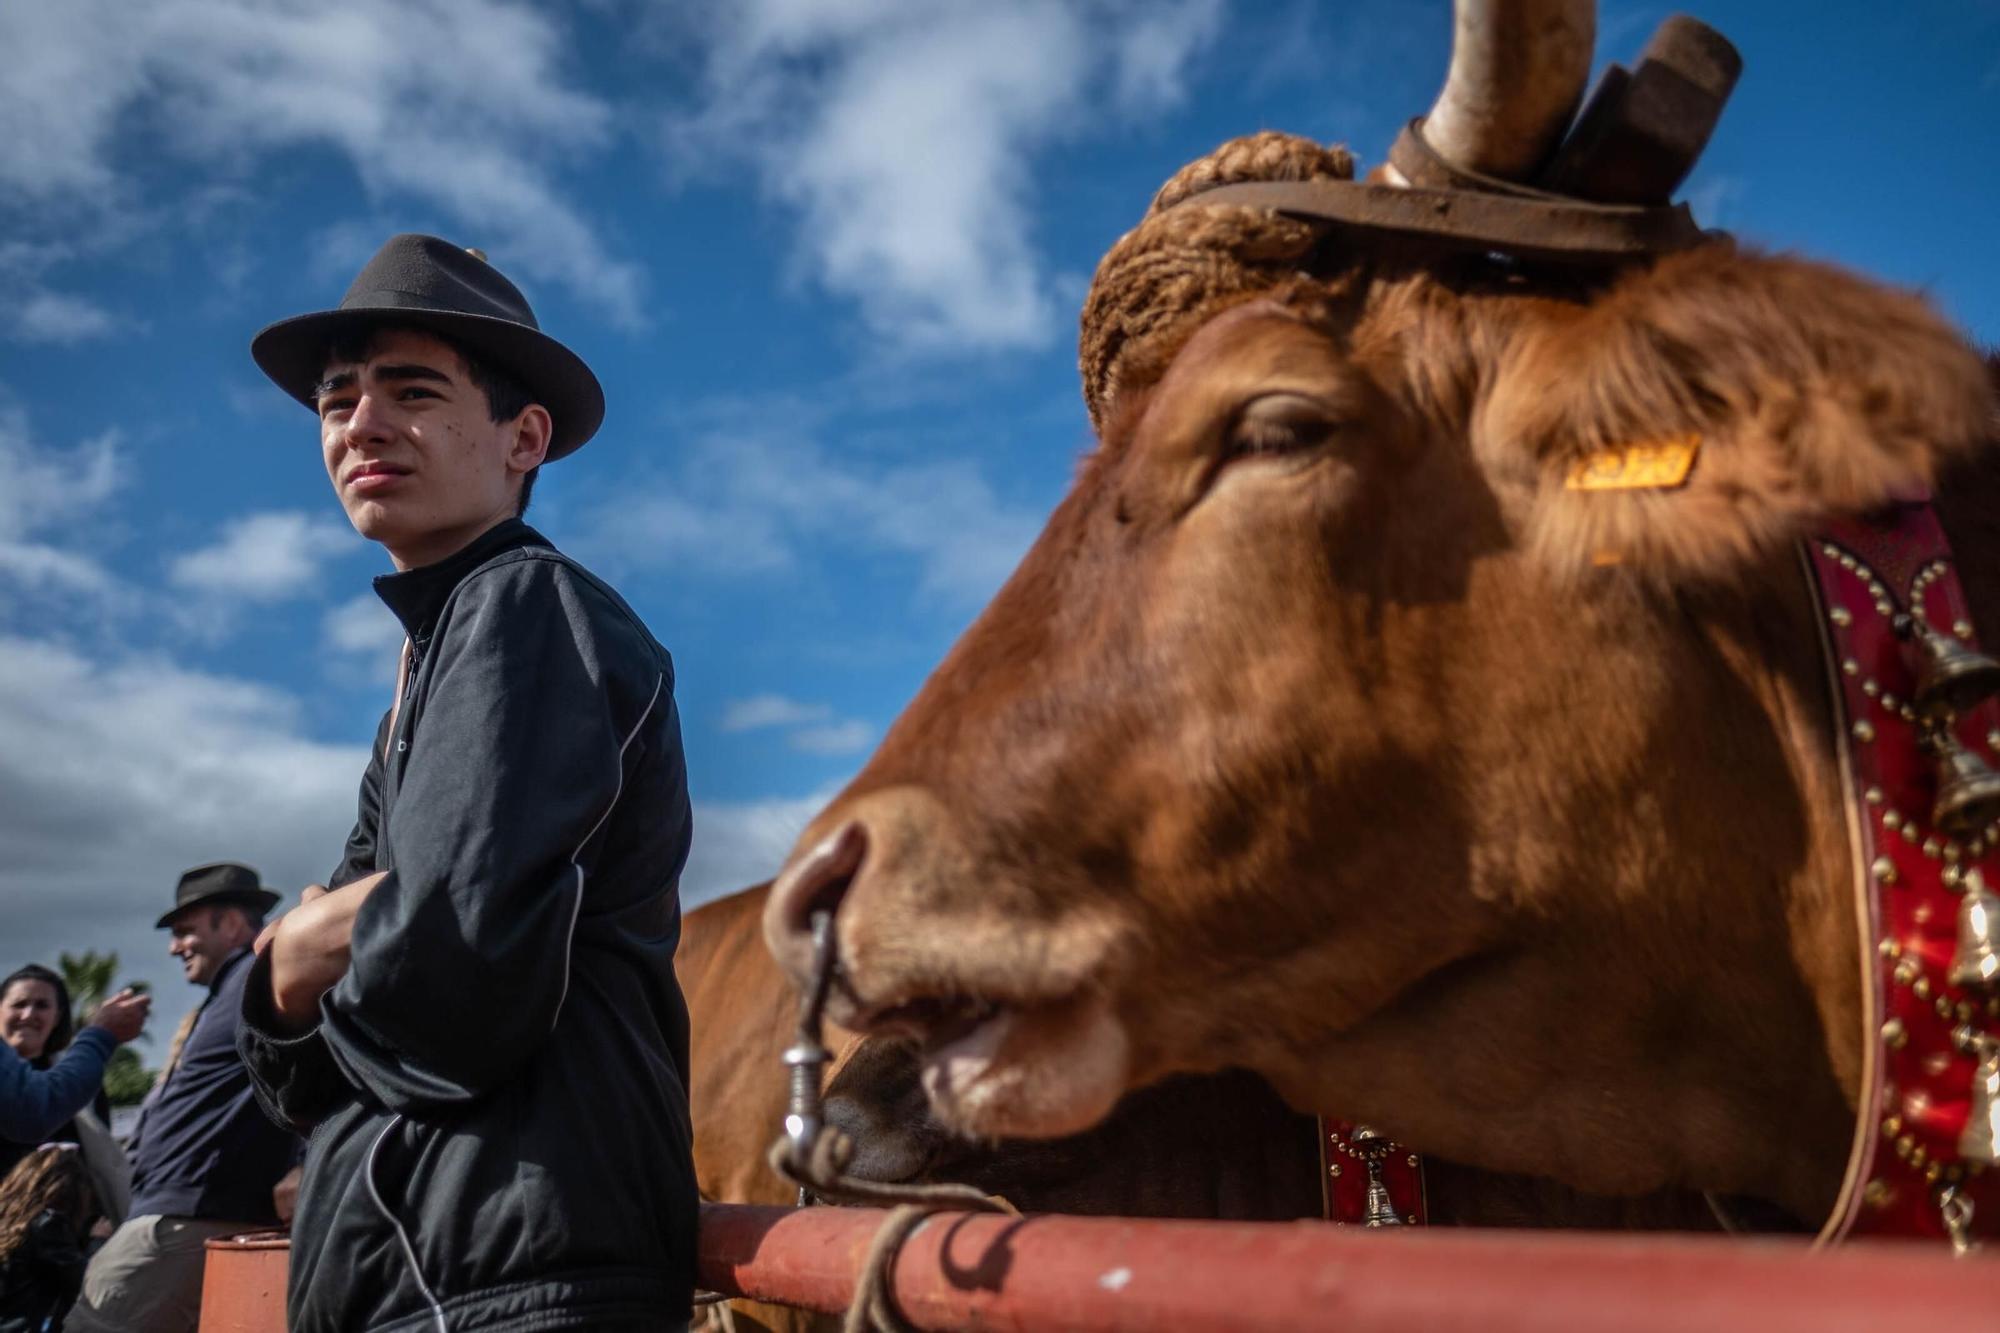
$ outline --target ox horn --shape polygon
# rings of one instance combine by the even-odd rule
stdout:
[[[1452,56],[1446,82],[1423,122],[1423,137],[1435,154],[1459,170],[1512,181],[1528,180],[1549,158],[1568,127],[1584,92],[1594,48],[1595,20],[1593,0],[1455,0]],[[1410,184],[1406,174],[1391,167],[1388,178],[1396,184]]]

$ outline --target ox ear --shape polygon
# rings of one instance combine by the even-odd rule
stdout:
[[[1727,578],[1835,512],[1863,511],[1892,499],[1922,497],[1949,462],[1995,439],[1993,390],[1981,360],[1924,301],[1828,266],[1748,253],[1718,243],[1624,276],[1585,305],[1564,309],[1541,308],[1516,330],[1480,415],[1476,437],[1508,456],[1503,473],[1519,476],[1529,462],[1534,492],[1525,537],[1530,549],[1567,573],[1614,563],[1673,580]]]

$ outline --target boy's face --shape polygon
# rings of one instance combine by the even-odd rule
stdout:
[[[546,455],[550,420],[545,408],[532,404],[511,422],[492,422],[485,394],[471,379],[463,358],[447,342],[412,330],[385,330],[370,341],[364,360],[327,365],[317,399],[325,465],[344,510],[357,531],[387,548],[399,569],[433,563],[452,554],[515,510],[521,478]]]

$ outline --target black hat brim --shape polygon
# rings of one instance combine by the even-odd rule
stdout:
[[[156,922],[156,929],[166,929],[174,918],[195,907],[235,905],[253,909],[259,915],[267,916],[280,901],[280,894],[260,888],[255,890],[224,889],[179,903]]]
[[[584,361],[557,340],[523,324],[484,315],[394,306],[367,306],[311,313],[276,321],[256,334],[251,343],[251,355],[267,376],[291,397],[317,412],[314,391],[324,374],[326,348],[340,336],[386,325],[405,326],[442,334],[516,378],[552,417],[551,443],[545,461],[560,459],[585,444],[601,426],[606,404],[600,383]]]

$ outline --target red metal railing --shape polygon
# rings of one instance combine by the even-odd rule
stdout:
[[[1045,1216],[1023,1219],[956,1213],[935,1216],[909,1240],[893,1270],[893,1294],[903,1313],[921,1329],[1234,1333],[1323,1328],[1343,1333],[1419,1333],[1430,1330],[1532,1333],[1595,1327],[1642,1333],[1733,1333],[1737,1330],[1875,1333],[1885,1329],[2000,1330],[2000,1261],[1977,1256],[1957,1261],[1937,1248],[1908,1243],[1857,1244],[1819,1253],[1791,1240],[1435,1230],[1364,1232],[1314,1223],[1271,1224],[1155,1221]],[[697,1281],[715,1291],[826,1312],[846,1308],[868,1243],[887,1214],[879,1210],[703,1205]]]

